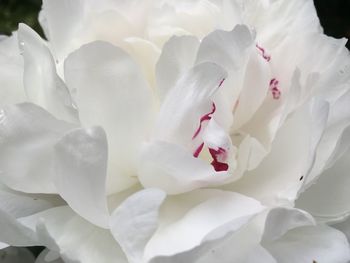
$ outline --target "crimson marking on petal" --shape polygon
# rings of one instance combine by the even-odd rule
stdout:
[[[280,99],[281,95],[281,92],[278,86],[279,85],[279,81],[277,79],[273,78],[272,80],[271,78],[270,85],[270,90],[272,94],[274,100],[275,99]]]
[[[222,158],[225,159],[227,158],[227,154],[226,150],[220,147],[219,146],[218,150],[212,149],[214,148],[209,148],[209,151],[213,159],[213,160],[211,163],[211,164],[217,172],[226,171],[228,170],[229,166],[227,163],[222,162],[218,160],[219,158],[222,159]]]
[[[220,88],[224,82],[225,80],[225,78],[223,78],[220,82],[218,86]]]
[[[271,60],[271,56],[267,54],[266,50],[258,45],[257,43],[256,45],[257,49],[261,52],[262,57],[268,62]]]
[[[204,143],[202,143],[195,151],[193,154],[194,157],[197,158],[198,158],[198,157],[202,151],[204,146]]]
[[[200,118],[200,123],[198,128],[194,134],[192,138],[193,139],[195,139],[198,135],[200,132],[202,128],[202,123],[205,121],[211,120],[212,116],[212,114],[214,114],[216,110],[216,106],[215,103],[212,103],[212,108],[211,112],[208,113],[204,115]]]

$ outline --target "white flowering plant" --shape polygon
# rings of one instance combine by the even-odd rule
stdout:
[[[46,246],[36,262],[123,263],[347,263],[350,259],[350,175],[350,59],[345,40],[324,36],[312,0],[44,0],[39,19],[47,40],[22,23],[11,37],[0,38],[0,247]]]

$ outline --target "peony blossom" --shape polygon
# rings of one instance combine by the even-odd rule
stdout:
[[[0,38],[0,249],[15,250],[7,247],[46,246],[36,262],[129,263],[322,263],[347,263],[350,259],[350,178],[348,174],[350,155],[350,58],[345,39],[337,40],[324,35],[311,0],[128,0],[44,0],[39,19],[47,40],[22,23],[11,37]]]

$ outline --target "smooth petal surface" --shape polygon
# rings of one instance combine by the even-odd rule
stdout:
[[[350,196],[349,190],[350,184],[349,168],[350,154],[349,147],[347,152],[330,168],[325,171],[311,187],[301,194],[296,204],[299,208],[303,209],[309,212],[319,220],[327,222],[342,221],[350,215],[350,206],[349,202]]]
[[[120,248],[113,238],[109,231],[98,227],[88,222],[79,216],[67,206],[54,208],[35,215],[30,217],[22,218],[21,222],[31,229],[36,230],[41,245],[47,246],[50,250],[58,252],[61,256],[64,262],[73,263],[108,263],[115,262],[126,263],[127,261]]]
[[[276,259],[280,263],[293,263],[298,262],[303,263],[318,262],[322,263],[323,262],[346,263],[350,260],[350,246],[344,234],[333,228],[323,225],[315,227],[301,227],[290,231],[280,239],[269,244],[265,244],[264,246]]]
[[[173,89],[171,89],[161,106],[155,129],[155,138],[171,142],[175,142],[184,145],[191,143],[192,139],[198,128],[201,117],[211,111],[212,107],[214,93],[219,89],[223,81],[227,76],[227,72],[221,67],[216,64],[208,62],[204,62],[195,66],[180,78]]]
[[[67,88],[64,83],[57,74],[54,60],[49,49],[46,44],[34,30],[24,24],[19,24],[18,36],[19,46],[22,51],[22,53],[24,60],[24,72],[23,78],[25,91],[29,101],[38,105],[44,108],[56,117],[60,119],[72,122],[77,122],[77,116],[75,110],[73,109],[71,97]]]
[[[28,216],[62,204],[65,202],[57,196],[51,195],[45,195],[25,194],[13,191],[11,192],[4,190],[0,190],[0,209],[6,213],[14,217],[14,218],[18,218]]]
[[[283,208],[279,208],[271,209],[268,214],[265,225],[264,232],[262,239],[265,241],[273,241],[281,237],[290,230],[299,227],[311,225],[315,224],[314,220],[312,216],[301,210],[296,209],[292,208]]]
[[[75,33],[78,31],[79,27],[83,21],[84,15],[84,1],[80,0],[43,0],[42,12],[42,16],[46,23],[46,28],[45,33],[51,44],[57,58],[60,59],[64,59],[65,58],[70,47],[69,45],[71,40],[74,39]],[[66,19],[62,19],[63,16]]]
[[[109,216],[106,197],[106,177],[108,152],[106,135],[102,128],[95,127],[86,129],[76,129],[66,134],[55,146],[55,185],[60,195],[65,199],[72,209],[92,223],[104,228],[108,228]]]
[[[171,198],[164,203],[161,210],[159,219],[160,225],[157,231],[146,246],[145,255],[146,260],[153,258],[152,262],[193,262],[202,254],[207,252],[200,249],[197,251],[197,247],[208,242],[224,237],[227,233],[236,231],[249,222],[253,217],[264,209],[257,201],[236,193],[217,190],[200,190],[183,196],[179,198]]]
[[[312,185],[317,179],[321,174],[324,169],[331,167],[338,158],[341,157],[350,145],[349,133],[350,117],[350,91],[347,91],[334,102],[330,106],[330,110],[329,117],[327,123],[327,128],[323,137],[320,142],[320,144],[317,149],[316,159],[314,166],[310,172],[310,175],[306,179],[305,186],[304,184],[303,189],[306,189]]]
[[[4,226],[0,232],[0,241],[13,246],[34,246],[39,244],[39,241],[38,241],[34,231],[18,222],[15,217],[11,215],[0,209],[0,226]]]
[[[209,163],[203,160],[193,157],[192,153],[185,148],[178,145],[161,141],[157,141],[152,143],[145,145],[141,153],[140,159],[138,176],[141,183],[145,188],[154,187],[162,189],[168,194],[177,194],[187,192],[198,188],[218,185],[222,184],[229,179],[229,175],[225,172],[219,172],[217,173]]]
[[[225,97],[231,103],[232,108],[238,97],[244,76],[244,70],[249,57],[250,52],[249,51],[252,46],[254,39],[254,37],[248,28],[243,25],[238,25],[231,31],[225,31],[217,30],[211,33],[203,39],[199,48],[196,61],[196,64],[204,62],[213,62],[221,66],[227,70],[229,74],[228,78],[223,85]]]
[[[349,243],[350,243],[350,216],[348,219],[340,223],[338,223],[331,226],[341,231],[345,234],[347,238]]]
[[[17,43],[17,34],[14,34],[10,37],[5,37],[0,39],[0,85],[1,89],[0,94],[0,104],[1,108],[4,105],[24,102],[26,99],[25,93],[24,91],[22,77],[23,79],[23,63]]]
[[[136,193],[128,198],[113,212],[110,225],[112,234],[118,242],[127,256],[130,263],[137,263],[142,262],[144,250],[145,246],[156,230],[158,226],[158,217],[160,206],[165,198],[165,194],[163,191],[155,189],[146,189]]]
[[[327,103],[315,100],[298,109],[285,123],[281,128],[275,139],[270,152],[257,168],[245,174],[242,179],[229,186],[237,191],[260,200],[265,204],[276,205],[276,204],[293,205],[296,198],[306,176],[312,166],[315,156],[315,150],[318,144],[327,121],[329,107]],[[293,138],[293,144],[290,143],[290,138]]]
[[[122,50],[108,43],[100,42],[94,42],[84,46],[69,56],[65,63],[65,78],[68,86],[76,95],[76,100],[79,111],[79,116],[83,126],[90,126],[99,125],[103,127],[106,132],[109,146],[108,171],[108,193],[120,191],[135,184],[136,180],[131,177],[136,175],[136,164],[137,153],[141,143],[146,137],[152,121],[152,100],[150,91],[138,65]]]
[[[184,36],[178,37],[174,36],[163,46],[161,55],[157,63],[156,67],[156,71],[157,85],[158,95],[161,101],[165,98],[169,90],[174,87],[178,79],[186,72],[193,67],[196,57],[200,42],[196,37],[192,36]]]
[[[74,126],[63,121],[58,120],[41,108],[32,104],[24,103],[5,107],[0,113],[0,159],[1,181],[11,188],[19,191],[33,193],[55,193],[56,189],[53,183],[53,157],[54,149],[53,147],[60,137],[67,131],[73,128]]]

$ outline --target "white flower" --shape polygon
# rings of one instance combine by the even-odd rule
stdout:
[[[348,171],[350,118],[350,58],[344,41],[324,36],[311,0],[246,0],[148,1],[44,0],[40,20],[49,41],[42,40],[32,29],[22,24],[13,36],[1,38],[0,45],[0,225],[0,247],[41,245],[48,247],[37,261],[99,263],[109,262],[154,263],[192,262],[201,263],[229,262],[306,263],[312,262],[345,263],[350,259],[349,238],[350,211]]]

